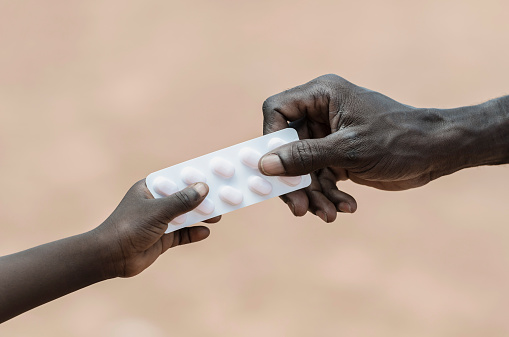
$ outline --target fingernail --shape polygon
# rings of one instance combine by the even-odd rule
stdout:
[[[200,183],[196,183],[193,188],[194,188],[195,191],[202,197],[208,194],[208,190],[207,186],[203,183],[199,182]]]
[[[287,202],[287,204],[293,214],[295,215],[295,205],[291,202]]]
[[[320,217],[324,222],[327,222],[327,215],[324,211],[320,210],[319,209],[316,213],[316,215]]]
[[[339,210],[346,213],[352,213],[352,209],[349,203],[343,202],[342,201],[339,205]]]
[[[261,163],[260,164],[262,172],[263,173],[267,175],[280,175],[285,173],[285,170],[281,160],[278,155],[274,154],[268,154],[261,159]]]

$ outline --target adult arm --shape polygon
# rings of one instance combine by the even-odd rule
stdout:
[[[422,186],[435,179],[468,167],[509,163],[509,96],[498,98],[479,105],[450,109],[415,108],[398,102],[377,92],[357,86],[336,75],[325,75],[299,86],[268,98],[263,104],[264,122],[264,135],[287,127],[294,127],[298,132],[301,140],[280,147],[263,156],[259,163],[260,170],[267,175],[298,175],[312,173],[312,184],[307,188],[282,197],[295,215],[300,216],[310,210],[327,222],[334,221],[337,212],[354,212],[357,207],[355,198],[337,189],[336,181],[349,179],[357,183],[385,190],[403,190]]]

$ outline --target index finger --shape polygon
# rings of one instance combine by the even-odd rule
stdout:
[[[272,96],[265,100],[262,107],[264,117],[263,132],[265,134],[271,133],[289,127],[288,123],[296,121],[308,116],[313,121],[324,123],[328,123],[329,103],[329,97],[324,91],[320,90],[320,85],[316,79],[304,84],[293,88]]]

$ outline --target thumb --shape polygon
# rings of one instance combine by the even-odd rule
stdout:
[[[294,176],[307,174],[319,169],[329,166],[338,161],[337,155],[334,150],[332,143],[329,137],[317,139],[306,139],[297,141],[283,145],[264,155],[259,162],[259,170],[266,175],[281,175]]]
[[[176,217],[182,214],[189,212],[195,208],[203,201],[209,190],[208,186],[204,183],[198,182],[183,189],[173,194],[166,197],[151,200],[154,215],[158,218],[159,221],[169,223]]]

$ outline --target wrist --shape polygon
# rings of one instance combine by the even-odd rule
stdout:
[[[509,96],[489,101],[480,105],[463,107],[454,109],[420,109],[423,111],[422,118],[428,121],[428,150],[431,157],[431,171],[432,179],[455,172],[464,168],[486,165],[495,165],[509,163]]]
[[[98,272],[104,280],[117,277],[122,273],[120,271],[123,267],[119,265],[123,263],[121,248],[119,244],[110,238],[113,236],[109,234],[104,226],[102,225],[87,233],[90,237],[92,244],[97,255],[98,265]]]

